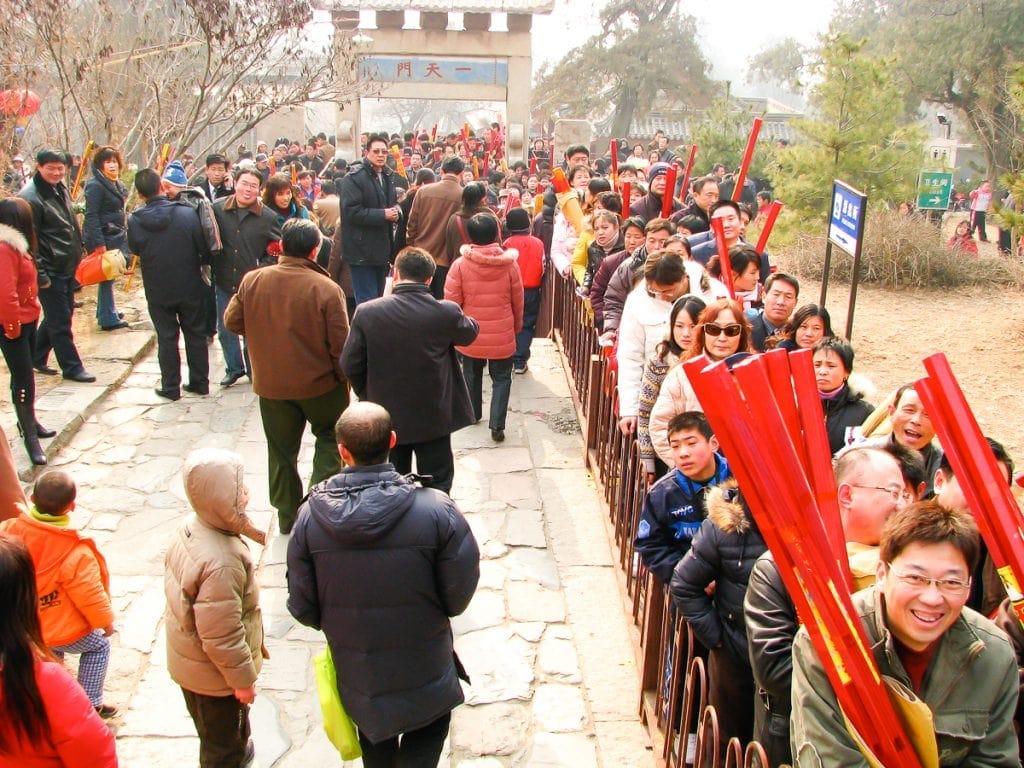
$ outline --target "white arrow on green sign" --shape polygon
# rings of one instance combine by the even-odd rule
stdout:
[[[922,172],[919,177],[917,205],[917,209],[931,209],[944,210],[948,208],[952,189],[952,173],[936,172]]]

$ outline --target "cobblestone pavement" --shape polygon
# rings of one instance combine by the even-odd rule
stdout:
[[[648,738],[637,718],[639,683],[631,632],[595,490],[582,467],[581,440],[559,359],[551,343],[538,340],[528,374],[515,377],[505,443],[493,444],[484,422],[454,435],[457,467],[453,495],[470,522],[482,550],[480,587],[466,613],[454,621],[457,649],[474,682],[465,688],[467,704],[457,709],[441,766],[476,768],[503,766],[626,767],[655,765]],[[322,634],[296,624],[285,609],[285,537],[280,536],[267,497],[265,444],[255,398],[246,380],[226,390],[215,386],[223,369],[217,345],[211,346],[211,397],[188,395],[173,404],[153,394],[159,375],[143,301],[118,293],[119,303],[133,330],[104,333],[94,329],[89,303],[76,319],[76,336],[88,368],[100,378],[95,385],[81,385],[40,377],[39,420],[61,431],[55,441],[45,441],[53,465],[71,470],[80,490],[73,523],[97,539],[109,562],[117,624],[106,699],[122,708],[115,723],[121,764],[130,768],[196,765],[198,743],[179,690],[167,676],[162,631],[164,550],[188,510],[179,475],[183,457],[195,446],[229,447],[245,457],[252,518],[270,533],[266,549],[254,545],[270,656],[258,681],[253,716],[257,766],[327,766],[341,763],[320,727],[310,659],[323,645]],[[13,429],[13,413],[5,401],[0,416],[27,483],[33,474]],[[311,445],[307,436],[301,460],[308,476]]]

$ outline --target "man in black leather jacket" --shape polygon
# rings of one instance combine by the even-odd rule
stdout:
[[[74,306],[75,273],[83,254],[82,235],[71,207],[71,199],[64,182],[69,157],[62,151],[48,148],[38,151],[36,158],[37,169],[31,180],[18,195],[31,204],[38,246],[35,254],[39,279],[39,299],[45,315],[36,333],[33,355],[34,367],[38,372],[54,376],[58,371],[47,366],[49,354],[52,349],[65,379],[88,383],[97,380],[85,368],[74,342],[71,325]]]

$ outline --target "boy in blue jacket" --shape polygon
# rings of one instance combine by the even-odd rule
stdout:
[[[670,421],[667,430],[675,467],[649,489],[643,505],[634,544],[635,549],[646,567],[667,587],[671,581],[674,568],[690,548],[691,542],[707,515],[706,492],[732,477],[727,461],[718,451],[718,444],[703,412],[689,411],[677,415]]]

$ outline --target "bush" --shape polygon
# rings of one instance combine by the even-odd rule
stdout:
[[[904,216],[892,211],[871,209],[868,216],[862,253],[860,281],[895,288],[917,288],[997,285],[1024,288],[1024,265],[1010,257],[978,258],[945,248],[945,242],[935,224],[918,215]],[[822,280],[826,242],[825,234],[812,235],[805,232],[797,235],[793,244],[779,248],[780,268],[797,276],[817,281]],[[833,247],[830,279],[850,283],[853,259],[837,247]]]

